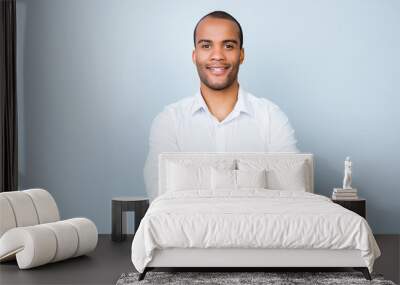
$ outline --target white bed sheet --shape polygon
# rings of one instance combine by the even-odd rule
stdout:
[[[371,273],[374,261],[380,255],[380,251],[372,234],[370,227],[364,218],[334,203],[326,197],[306,192],[257,189],[242,189],[238,191],[221,190],[217,192],[202,190],[183,191],[166,193],[154,200],[142,221],[137,231],[132,244],[132,261],[136,269],[141,273],[152,259],[155,249],[178,248],[269,248],[280,249],[284,248],[293,249],[358,249]]]

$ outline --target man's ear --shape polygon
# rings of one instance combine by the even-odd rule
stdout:
[[[192,61],[195,65],[196,63],[196,58],[195,49],[193,49],[192,54]]]
[[[244,48],[242,48],[240,52],[240,64],[242,64],[244,60],[245,56]]]

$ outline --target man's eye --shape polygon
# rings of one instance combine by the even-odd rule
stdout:
[[[234,46],[230,44],[226,44],[225,47],[229,49],[233,49],[234,47]]]
[[[208,49],[210,46],[209,44],[204,44],[200,47]]]

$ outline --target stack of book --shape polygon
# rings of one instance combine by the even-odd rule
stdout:
[[[341,200],[354,200],[358,199],[357,191],[358,190],[354,188],[350,189],[334,188],[334,190],[332,194],[332,199]]]

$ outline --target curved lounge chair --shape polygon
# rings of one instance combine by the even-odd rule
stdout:
[[[91,220],[84,218],[77,218],[60,221],[59,211],[54,199],[49,192],[43,189],[28,189],[30,190],[6,192],[0,193],[0,262],[16,259],[20,269],[26,269],[83,255],[95,249],[97,244],[98,236],[97,228]]]

